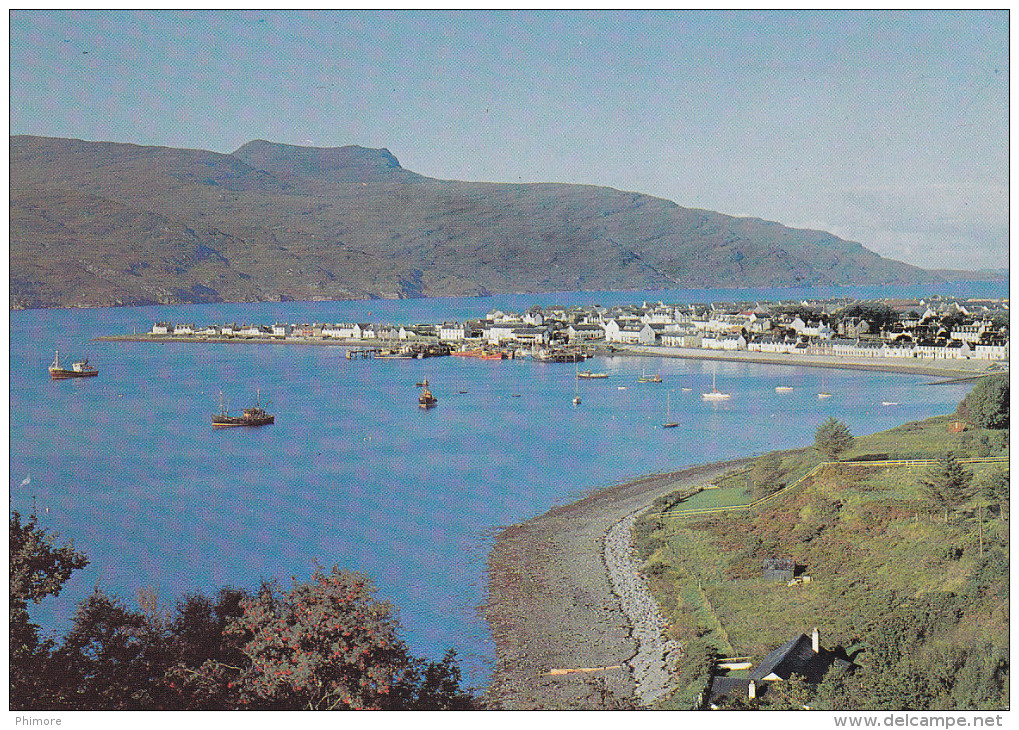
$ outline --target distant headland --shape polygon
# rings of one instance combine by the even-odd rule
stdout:
[[[431,179],[404,169],[388,150],[349,146],[325,149],[253,141],[230,153],[14,135],[10,140],[10,305],[11,309],[231,302],[478,296],[501,293],[820,285],[893,285],[1006,279],[1000,272],[928,271],[880,256],[861,245],[822,231],[792,229],[777,223],[689,208],[652,196],[589,185],[481,183]]]

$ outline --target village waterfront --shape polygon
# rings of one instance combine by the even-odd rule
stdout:
[[[483,316],[493,308],[522,311],[532,304],[567,302],[711,301],[790,298],[787,291],[663,292],[499,297],[484,299],[215,305],[13,312],[11,316],[11,507],[25,513],[35,509],[44,525],[72,540],[91,560],[58,597],[33,609],[33,618],[49,631],[63,632],[77,603],[97,585],[133,604],[138,589],[152,589],[170,605],[192,589],[211,593],[225,585],[254,589],[261,578],[306,579],[317,565],[357,569],[371,576],[398,611],[413,650],[439,658],[448,647],[456,648],[471,684],[482,685],[490,671],[494,647],[475,609],[484,599],[484,562],[495,528],[528,519],[587,491],[646,474],[808,444],[818,423],[835,415],[859,435],[951,411],[972,385],[939,385],[929,376],[839,370],[825,371],[825,387],[834,397],[819,401],[820,370],[800,367],[633,357],[596,358],[585,365],[610,374],[606,380],[577,383],[573,365],[514,360],[494,362],[456,358],[350,362],[341,347],[94,342],[95,337],[148,331],[154,321],[362,321],[419,322]],[[260,429],[213,432],[209,418],[218,408],[220,390],[234,411],[249,405],[258,393],[276,415],[276,424]],[[88,356],[101,373],[88,381],[52,382],[45,371],[55,352]],[[440,402],[427,412],[417,408],[415,383],[427,378]],[[712,376],[733,397],[724,403],[704,403],[699,394],[711,387]],[[667,398],[677,429],[662,430]],[[636,383],[644,371],[662,374],[662,383]],[[975,291],[974,296],[1005,296],[1002,291]],[[871,292],[838,292],[848,296],[876,296]]]

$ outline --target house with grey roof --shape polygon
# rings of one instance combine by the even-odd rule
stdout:
[[[848,669],[855,666],[844,654],[824,649],[820,645],[819,631],[815,626],[811,635],[801,634],[770,652],[744,676],[728,676],[722,673],[712,677],[708,689],[708,703],[713,709],[723,697],[754,699],[765,693],[770,683],[788,681],[795,675],[803,676],[810,684],[819,684],[830,669]]]

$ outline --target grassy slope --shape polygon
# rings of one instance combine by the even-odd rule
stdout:
[[[959,591],[979,561],[978,520],[972,510],[962,509],[946,523],[932,516],[921,500],[917,480],[924,475],[926,467],[882,467],[857,464],[829,468],[758,507],[736,512],[684,517],[682,511],[749,502],[747,473],[733,474],[716,489],[705,490],[663,510],[664,501],[648,513],[635,530],[635,540],[649,574],[651,587],[669,624],[668,635],[691,646],[704,641],[723,655],[751,655],[756,659],[797,634],[818,625],[824,646],[851,648],[859,643],[873,615],[867,613],[868,596],[888,589],[916,595],[932,591]],[[972,429],[964,433],[948,433],[948,425],[955,417],[943,416],[857,439],[844,460],[888,453],[888,458],[933,458],[952,450],[961,458],[978,456],[982,436],[988,436],[992,456],[1007,455],[1007,432]],[[761,579],[761,560],[772,555],[793,557],[813,579],[810,584],[791,587]],[[1007,612],[988,609],[964,624],[963,634],[945,640],[972,643],[987,642],[997,633],[1007,635]],[[811,448],[783,454],[783,482],[791,484],[821,461]],[[984,520],[984,546],[1008,544],[1007,522],[994,515]],[[664,708],[686,707],[700,688],[681,685]],[[971,465],[977,483],[995,466]],[[695,676],[680,667],[678,677]]]

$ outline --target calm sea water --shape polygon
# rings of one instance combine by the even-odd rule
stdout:
[[[711,291],[532,295],[479,299],[225,305],[13,312],[10,318],[10,479],[12,508],[27,514],[34,502],[44,524],[91,557],[89,567],[75,575],[60,596],[33,609],[33,617],[51,633],[66,630],[75,605],[97,585],[132,604],[139,588],[154,588],[168,604],[192,590],[214,591],[224,585],[254,589],[262,578],[306,579],[318,564],[367,572],[397,609],[413,650],[435,658],[456,647],[472,684],[485,682],[494,648],[476,608],[484,599],[483,567],[495,528],[532,517],[587,490],[663,470],[809,444],[819,423],[835,415],[859,435],[953,410],[969,385],[931,386],[931,377],[826,370],[824,386],[835,397],[820,402],[821,371],[795,367],[711,363],[655,358],[601,358],[589,365],[611,378],[577,383],[573,366],[517,361],[487,362],[458,358],[399,361],[346,361],[342,347],[117,343],[91,342],[93,336],[147,331],[156,320],[204,323],[351,321],[410,323],[482,316],[493,308],[520,311],[532,304],[709,301],[879,295],[874,290]],[[209,423],[221,390],[235,412],[261,394],[277,417],[275,426],[214,432]],[[85,353],[102,372],[95,380],[52,382],[45,371],[57,348],[68,358]],[[427,377],[440,402],[432,411],[417,408],[415,383]],[[724,404],[704,404],[698,394],[710,387],[712,375],[734,397]],[[663,431],[667,392],[678,428]],[[636,384],[644,370],[662,374],[663,384]],[[1007,295],[1003,287],[977,287],[973,296]],[[777,385],[793,385],[793,393],[776,394]],[[570,402],[579,387],[582,405]]]

